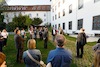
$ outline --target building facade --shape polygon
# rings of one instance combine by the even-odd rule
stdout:
[[[3,14],[5,19],[4,20],[5,24],[6,23],[12,22],[12,21],[15,16],[19,16],[19,14],[25,15],[29,15],[30,17],[30,18],[34,19],[35,18],[41,18],[43,22],[42,24],[51,23],[51,10],[50,12],[51,6],[51,1],[49,0],[47,0],[45,4],[45,1],[44,3],[40,3],[34,4],[33,2],[33,5],[28,4],[30,5],[12,5],[4,6],[4,9],[6,6],[6,10],[4,10]],[[45,0],[40,0],[43,1]]]
[[[15,16],[19,16],[20,14],[25,15],[29,15],[29,17],[33,19],[36,18],[41,18],[43,22],[42,24],[51,23],[51,15],[50,17],[51,13],[50,11],[19,11],[17,12],[4,12],[4,19],[5,17],[4,22],[7,23],[12,22],[12,21]]]
[[[51,22],[52,26],[56,28],[57,30],[60,26],[64,31],[66,33],[72,34],[75,33],[79,33],[79,29],[82,28],[84,28],[87,35],[94,36],[100,34],[100,0],[52,0],[51,3]]]

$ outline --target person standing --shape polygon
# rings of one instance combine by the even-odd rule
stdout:
[[[48,29],[46,28],[44,28],[43,38],[44,40],[44,48],[47,49],[48,37]]]
[[[7,67],[6,62],[6,55],[4,53],[0,52],[0,67]]]
[[[34,38],[36,41],[37,35],[37,28],[35,27],[33,31],[34,31]]]
[[[43,38],[42,28],[40,28],[39,33],[40,40],[44,39]]]
[[[19,27],[16,27],[15,31],[14,29],[14,34],[16,34],[16,30],[19,30]]]
[[[0,52],[2,52],[3,45],[4,39],[2,35],[1,34],[1,30],[0,32]]]
[[[5,47],[7,44],[8,32],[7,33],[6,29],[3,29],[3,30],[1,34],[2,35],[4,39],[4,43],[3,43]]]
[[[24,50],[23,57],[24,62],[26,65],[26,67],[38,67],[41,66],[31,60],[27,53],[27,51],[29,52],[34,59],[40,62],[40,61],[42,58],[40,50],[36,49],[36,41],[34,39],[30,39],[29,41],[28,39],[27,46],[28,50],[25,51]]]
[[[93,46],[94,53],[95,52],[97,52],[95,51],[100,50],[100,38],[99,38],[96,45]]]
[[[91,67],[100,67],[100,50],[97,50],[94,55],[94,59],[93,66]]]
[[[60,27],[59,26],[58,34],[64,34],[63,29]]]
[[[26,34],[25,30],[23,29],[25,28],[22,28],[21,33],[22,38],[25,38]]]
[[[66,42],[66,38],[61,34],[60,35],[56,35],[55,41],[56,45],[56,49],[50,51],[48,55],[47,62],[47,63],[51,63],[52,67],[70,67],[71,62],[72,58],[71,52],[65,49],[64,50],[64,46]]]
[[[30,34],[30,39],[33,39],[34,37],[33,26],[30,26],[29,32]]]
[[[20,36],[20,30],[16,30],[16,35],[14,37],[15,44],[17,51],[17,56],[16,54],[17,58],[16,56],[16,62],[23,62],[22,58],[24,46],[24,41],[25,39]]]
[[[86,37],[86,35],[84,31],[86,30],[82,28],[81,27],[80,32],[77,37],[76,47],[77,51],[77,56],[75,57],[80,58],[84,57],[83,56],[83,51],[84,53],[83,49],[84,51],[84,46],[87,42]],[[81,50],[81,55],[80,52],[80,48]]]
[[[53,27],[52,31],[53,41],[55,40],[56,31]]]

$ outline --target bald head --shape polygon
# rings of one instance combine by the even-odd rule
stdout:
[[[57,35],[55,39],[56,42],[59,47],[62,47],[64,44],[66,39],[65,39],[64,35],[60,35],[62,34],[58,35]]]

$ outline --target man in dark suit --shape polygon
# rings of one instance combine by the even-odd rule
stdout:
[[[17,49],[17,55],[16,62],[23,62],[22,58],[24,46],[24,41],[25,39],[20,36],[20,30],[16,30],[16,33],[14,37],[16,49]]]
[[[46,28],[44,28],[43,38],[44,40],[44,48],[47,49],[47,45],[48,39],[48,29]]]

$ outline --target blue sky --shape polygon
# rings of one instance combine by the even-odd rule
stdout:
[[[50,5],[50,0],[7,0],[7,4],[10,5]]]

